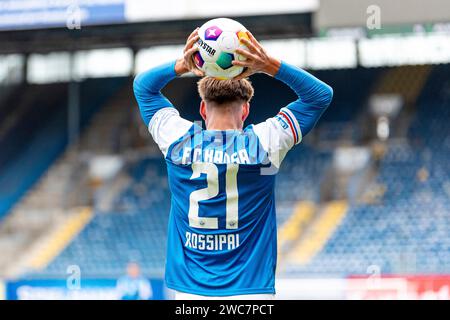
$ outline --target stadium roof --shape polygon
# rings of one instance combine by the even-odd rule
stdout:
[[[19,53],[44,53],[54,51],[81,50],[98,48],[129,47],[137,49],[154,45],[182,43],[191,31],[205,22],[205,19],[193,19],[191,20],[162,21],[128,24],[100,26],[82,26],[80,30],[63,28],[17,31],[8,31],[0,32],[0,54]],[[234,17],[261,39],[270,38],[306,37],[312,34],[310,13],[303,13],[299,14],[292,14]]]

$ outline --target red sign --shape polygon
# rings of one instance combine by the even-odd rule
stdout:
[[[346,285],[345,295],[347,299],[366,300],[376,300],[380,299],[387,300],[393,299],[398,300],[450,300],[450,275],[438,275],[434,276],[381,276],[361,277],[357,276],[348,278]]]

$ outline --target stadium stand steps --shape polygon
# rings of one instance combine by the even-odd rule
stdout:
[[[32,99],[28,100],[33,102],[26,109],[31,112],[25,112],[23,117],[16,121],[17,125],[11,133],[10,139],[2,140],[0,147],[5,150],[5,157],[4,164],[0,169],[0,218],[6,214],[13,206],[39,178],[64,149],[67,143],[67,114],[65,89],[63,84],[45,86],[38,92],[40,97],[52,97],[54,98]],[[84,126],[89,118],[116,88],[121,79],[100,80],[96,79],[83,82],[81,88],[85,100],[81,101],[80,118],[81,125]],[[44,101],[49,101],[48,105]]]
[[[5,103],[14,106],[13,108],[4,108],[6,111],[2,118],[0,125],[0,145],[2,149],[0,156],[0,168],[4,168],[13,159],[17,152],[24,148],[30,139],[32,139],[36,131],[43,127],[43,123],[36,121],[41,113],[48,114],[53,113],[60,104],[62,104],[67,94],[67,88],[61,84],[50,84],[48,85],[24,85],[19,92],[14,92]],[[48,95],[47,92],[52,92],[52,95]]]
[[[41,124],[42,129],[32,132],[33,138],[27,141],[25,150],[19,150],[12,163],[5,168],[0,176],[0,213],[5,215],[15,203],[28,192],[24,199],[5,217],[0,225],[0,250],[5,253],[0,257],[0,274],[11,271],[9,266],[13,260],[10,255],[15,255],[19,252],[27,253],[26,249],[51,227],[60,221],[59,217],[68,199],[75,191],[71,183],[82,177],[78,173],[79,166],[74,168],[69,161],[57,161],[53,170],[46,171],[64,149],[67,143],[66,109],[64,99],[49,110],[35,114],[34,121]],[[81,84],[81,89],[84,94],[81,103],[80,115],[81,127],[83,128],[91,117],[99,108],[126,80],[121,78],[103,80],[87,80]],[[8,243],[7,238],[17,239],[13,244]],[[38,181],[40,181],[31,192],[27,191]],[[47,87],[51,92],[52,86]]]
[[[308,228],[297,241],[286,259],[286,264],[298,264],[302,265],[306,264],[321,250],[332,234],[344,218],[348,208],[347,202],[343,200],[337,200],[324,203],[319,207],[313,221],[310,223]]]
[[[281,265],[287,252],[290,252],[294,243],[298,240],[314,217],[317,211],[315,203],[310,201],[299,201],[294,207],[292,215],[278,228],[278,245],[279,259],[278,263]]]
[[[432,67],[427,65],[421,66],[403,66],[392,68],[387,68],[377,84],[376,88],[374,89],[373,93],[378,94],[386,94],[393,93],[402,95],[405,100],[405,104],[409,106],[415,104],[417,99],[419,96],[430,72]]]
[[[402,137],[406,135],[414,116],[414,110],[416,110],[416,102],[424,86],[431,71],[431,66],[425,66],[405,66],[387,69],[379,80],[373,94],[392,94],[392,93],[401,95],[404,100],[404,106],[391,126],[391,137]]]
[[[315,143],[320,146],[330,149],[337,146],[357,144],[361,142],[362,131],[364,130],[364,124],[362,120],[367,113],[366,103],[372,88],[385,69],[381,68],[373,69],[358,68],[347,72],[342,72],[342,70],[330,70],[316,71],[315,75],[333,87],[334,94],[332,103],[319,122],[317,129],[311,133],[316,136]]]
[[[448,125],[450,96],[450,65],[434,66],[416,102],[415,120],[410,123],[409,130],[406,137],[388,141],[387,152],[381,160],[377,183],[386,188],[378,204],[356,204],[352,206],[341,224],[321,251],[305,266],[290,266],[285,273],[290,275],[345,276],[357,274],[364,275],[371,266],[376,265],[383,274],[436,274],[445,273],[449,271],[450,229],[450,170],[448,158],[450,151],[450,129]]]
[[[16,84],[18,85],[1,86],[0,97],[0,120],[0,128],[3,128],[3,123],[11,113],[13,113],[18,106],[17,102],[21,100],[19,99],[25,95],[23,94],[28,94],[26,90],[30,87],[26,84]],[[0,129],[0,132],[4,131],[4,129]]]

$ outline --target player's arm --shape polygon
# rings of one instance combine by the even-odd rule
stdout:
[[[297,143],[314,127],[318,120],[331,102],[333,94],[332,88],[306,71],[272,57],[268,55],[264,49],[250,33],[248,33],[250,40],[243,38],[242,41],[249,49],[249,51],[238,49],[237,52],[247,57],[247,61],[234,61],[233,64],[248,67],[247,71],[236,78],[240,79],[257,72],[262,72],[268,74],[285,83],[292,88],[299,98],[287,106],[288,111],[286,115],[286,121],[295,120],[288,118],[293,116],[297,122],[301,131],[295,143]]]
[[[331,87],[307,72],[292,65],[282,62],[278,71],[275,75],[275,78],[282,81],[288,85],[294,90],[298,97],[297,100],[289,104],[286,108],[292,113],[299,124],[302,137],[306,136],[315,125],[321,116],[330,104],[333,96],[333,91]]]
[[[140,74],[135,78],[133,86],[134,93],[139,106],[141,116],[145,124],[148,126],[154,115],[161,109],[169,107],[173,107],[172,103],[161,93],[161,89],[165,87],[169,82],[178,76],[191,71],[200,76],[201,72],[193,65],[192,56],[197,49],[193,44],[198,40],[197,29],[191,33],[184,49],[184,54],[183,58],[158,66]]]
[[[173,61],[151,69],[138,75],[135,79],[133,86],[134,94],[139,106],[141,116],[144,123],[148,126],[154,115],[160,110],[168,107],[173,108],[172,103],[161,93],[161,89],[165,87],[168,82],[169,82],[177,76],[175,69],[176,62]]]
[[[141,116],[153,138],[165,156],[170,145],[187,131],[191,127],[192,123],[180,117],[178,112],[173,105],[160,91],[172,80],[178,76],[188,72],[192,72],[199,76],[203,74],[196,68],[191,57],[197,49],[193,44],[198,40],[197,29],[189,36],[184,49],[184,54],[183,58],[158,66],[140,74],[135,78],[133,86],[134,94],[138,104]]]

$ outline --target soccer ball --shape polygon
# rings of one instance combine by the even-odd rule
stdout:
[[[242,73],[245,69],[240,66],[234,66],[232,63],[233,60],[246,61],[245,57],[234,52],[238,48],[246,49],[247,47],[239,42],[243,38],[249,39],[244,26],[238,22],[234,20],[226,18],[218,18],[210,20],[201,26],[198,31],[199,38],[197,45],[199,50],[192,56],[197,67],[201,70],[208,76],[214,77],[221,80],[230,79]]]

